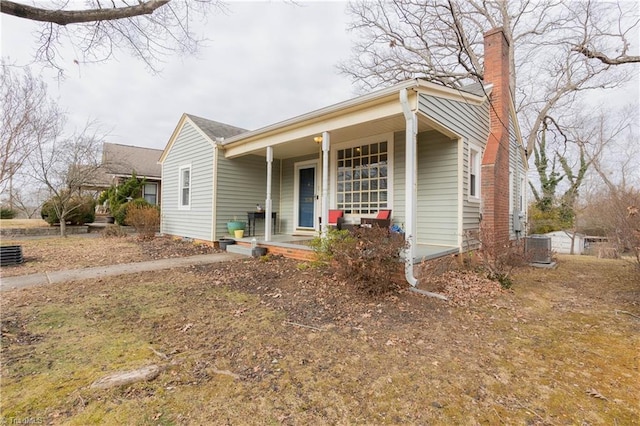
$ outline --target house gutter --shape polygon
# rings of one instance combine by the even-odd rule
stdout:
[[[416,241],[417,183],[416,173],[417,171],[417,120],[416,113],[412,111],[409,105],[407,89],[403,88],[399,93],[400,101],[406,121],[405,135],[406,133],[405,176],[405,235],[406,247],[404,255],[405,265],[405,279],[411,285],[410,290],[430,297],[446,300],[448,299],[440,294],[417,289],[418,281],[414,274],[414,258]]]

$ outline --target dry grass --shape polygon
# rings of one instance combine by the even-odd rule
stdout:
[[[138,244],[131,238],[116,238],[108,241],[99,237],[90,237],[86,236],[69,236],[65,238],[58,237],[34,239],[3,239],[3,244],[18,244],[22,246],[23,255],[25,259],[25,263],[18,265],[2,268],[0,272],[2,277],[16,276],[68,269],[83,268],[148,260]]]
[[[0,228],[8,228],[6,229],[15,228],[28,228],[49,227],[49,224],[45,221],[41,219],[0,219]]]
[[[27,238],[21,239],[2,240],[6,244],[18,244],[22,246],[23,254],[25,260],[24,264],[10,266],[0,269],[0,276],[4,277],[17,276],[55,271],[66,269],[76,269],[175,257],[210,253],[216,251],[210,246],[169,238],[157,238],[146,241],[140,241],[134,236],[103,238],[96,234],[71,235],[65,238],[59,237],[51,237],[31,239]]]
[[[640,416],[638,378],[640,319],[640,296],[637,275],[621,261],[566,257],[556,270],[523,269],[514,275],[514,290],[461,308],[404,291],[381,299],[363,298],[316,270],[297,271],[293,262],[281,259],[267,261],[249,260],[218,265],[120,277],[8,292],[2,297],[2,418],[34,418],[55,424],[396,424],[635,424]],[[88,387],[92,382],[113,371],[131,369],[152,363],[169,367],[154,381],[99,392]]]

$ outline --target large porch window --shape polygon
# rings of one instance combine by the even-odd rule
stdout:
[[[336,207],[348,214],[367,214],[374,213],[381,209],[388,208],[388,180],[389,176],[388,143],[384,141],[345,148],[337,150],[337,192]]]

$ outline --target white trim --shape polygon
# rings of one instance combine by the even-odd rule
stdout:
[[[192,168],[191,164],[179,166],[178,189],[178,210],[191,210],[191,200],[193,185],[193,179]],[[183,182],[183,170],[189,170],[189,197],[188,204],[183,204]]]
[[[527,191],[527,178],[525,174],[520,175],[519,199],[519,210],[521,214],[526,215],[527,211],[527,201],[526,197]]]
[[[218,177],[217,168],[219,156],[219,144],[213,144],[212,163],[212,211],[211,218],[212,222],[211,227],[211,241],[216,241],[217,227],[217,197]]]
[[[330,205],[333,207],[337,206],[337,154],[338,150],[356,146],[382,142],[387,142],[387,209],[393,209],[394,203],[394,196],[393,192],[394,184],[394,132],[390,132],[332,144],[330,155],[330,186],[332,189],[330,196]],[[360,217],[372,217],[376,215],[368,214],[363,215],[355,214],[345,214],[345,221],[349,223],[354,221],[359,222]]]
[[[304,227],[300,227],[298,222],[299,220],[299,170],[313,167],[315,170],[315,195],[320,194],[319,182],[320,178],[319,173],[320,168],[319,159],[314,159],[294,163],[294,189],[293,226],[294,232],[301,231],[313,231],[317,230],[318,224],[318,197],[315,197],[314,206],[314,223],[313,228]]]
[[[211,139],[186,113],[183,113],[181,117],[165,147],[158,161],[159,164],[163,164],[166,160],[166,158],[173,147],[175,142],[182,131],[186,123],[189,123],[194,129],[198,133],[207,141],[213,146],[216,146],[216,141]]]
[[[457,224],[457,243],[461,252],[463,248],[464,228],[464,222],[463,218],[464,214],[464,173],[464,156],[466,143],[464,138],[458,138],[457,142],[458,144],[458,172],[457,176],[458,180],[458,206],[457,213],[458,217]]]
[[[165,215],[164,217],[165,208],[160,209],[160,228],[159,230],[161,235],[164,235]],[[162,184],[160,188],[161,192],[161,198],[163,199],[164,198],[164,194],[165,188]],[[160,163],[161,169],[161,174],[164,175],[165,171],[165,167],[164,163]]]
[[[469,148],[467,160],[468,169],[467,170],[467,178],[468,183],[466,195],[467,195],[468,202],[475,203],[480,203],[482,198],[481,187],[481,171],[483,151],[481,147],[475,143],[469,142],[468,146]],[[475,171],[475,194],[471,195],[472,184],[471,180],[472,168]],[[475,162],[472,161],[472,151],[476,153]],[[474,163],[476,167],[472,167]]]

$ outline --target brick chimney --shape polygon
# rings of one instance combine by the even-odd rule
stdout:
[[[506,39],[502,28],[496,28],[484,33],[484,50],[485,54],[484,73],[484,83],[493,85],[490,97],[490,133],[482,160],[481,183],[483,210],[482,227],[488,242],[493,242],[497,245],[507,244],[509,240],[509,128],[510,117],[509,110],[511,95],[510,80],[509,44]]]

